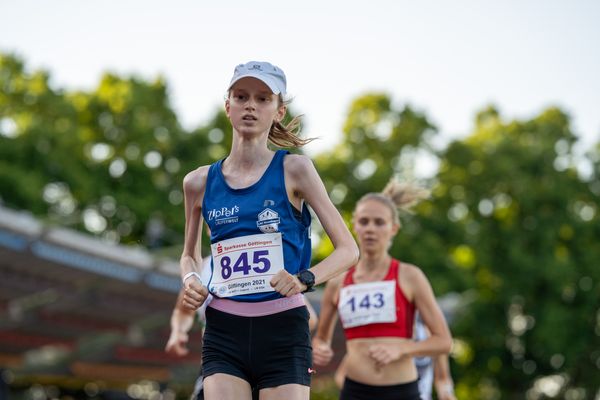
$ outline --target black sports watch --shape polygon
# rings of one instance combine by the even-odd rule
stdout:
[[[306,285],[307,289],[302,293],[310,292],[314,291],[315,277],[313,273],[311,271],[307,270],[302,270],[304,271],[301,271],[296,275],[298,279],[302,284]]]

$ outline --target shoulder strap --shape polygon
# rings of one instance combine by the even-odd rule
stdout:
[[[353,274],[355,270],[355,266],[352,266],[346,273],[346,274],[343,281],[343,286],[346,286],[354,283],[353,278]]]
[[[393,258],[392,258],[389,269],[388,273],[384,279],[387,280],[397,280],[400,268],[400,263],[397,259]]]

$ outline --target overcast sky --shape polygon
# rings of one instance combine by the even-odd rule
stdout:
[[[389,94],[398,106],[408,103],[425,112],[438,127],[444,140],[463,136],[471,132],[475,113],[488,104],[494,103],[506,118],[531,118],[550,105],[558,105],[572,116],[574,129],[587,147],[600,140],[600,1],[518,0],[489,1],[321,0],[283,1],[113,0],[0,0],[0,52],[14,52],[23,58],[31,69],[43,68],[50,71],[54,88],[91,89],[98,84],[101,74],[106,71],[152,79],[160,74],[166,77],[173,105],[185,128],[191,129],[207,121],[222,104],[224,93],[236,64],[252,60],[267,60],[281,67],[288,76],[288,91],[295,96],[293,110],[305,114],[305,135],[322,137],[308,149],[315,152],[337,141],[351,101],[359,95],[372,91],[382,91]]]

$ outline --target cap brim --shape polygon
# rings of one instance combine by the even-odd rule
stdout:
[[[235,83],[244,78],[251,77],[259,80],[266,84],[273,93],[277,95],[281,94],[281,90],[277,86],[276,82],[267,76],[253,73],[247,73],[232,80],[228,89],[229,90]]]

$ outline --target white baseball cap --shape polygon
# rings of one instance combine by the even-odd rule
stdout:
[[[229,85],[228,90],[239,80],[246,77],[252,77],[260,80],[268,86],[274,94],[285,96],[286,92],[286,77],[283,70],[267,62],[250,61],[244,64],[240,64],[235,67],[234,74]]]

